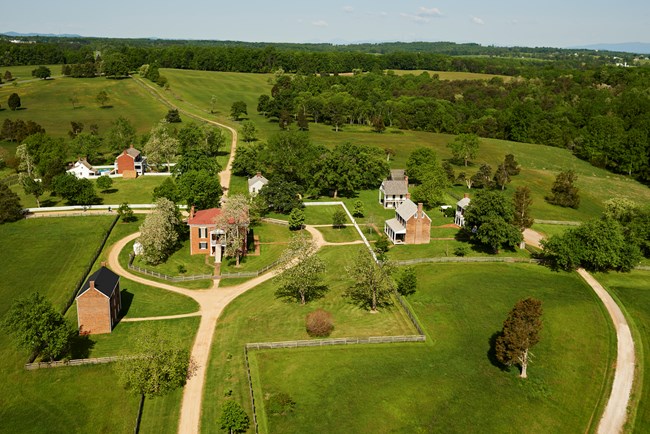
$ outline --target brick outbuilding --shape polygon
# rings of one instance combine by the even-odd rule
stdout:
[[[104,265],[102,267],[89,276],[84,285],[79,292],[76,298],[77,308],[78,324],[80,334],[93,334],[110,333],[118,321],[121,308],[120,277]]]

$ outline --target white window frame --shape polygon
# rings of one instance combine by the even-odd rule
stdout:
[[[199,250],[207,250],[208,248],[208,243],[206,242],[199,242]]]

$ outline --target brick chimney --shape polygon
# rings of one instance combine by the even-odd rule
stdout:
[[[259,170],[256,174],[257,177],[261,177],[262,175],[260,171]]]
[[[423,203],[418,203],[417,219],[418,218],[422,218],[423,216]]]
[[[464,198],[469,198],[469,193],[464,193]]]
[[[95,286],[95,281],[89,281],[89,288],[92,289],[96,289]]]
[[[408,177],[406,174],[404,177],[404,181],[407,189],[408,189]]]
[[[133,149],[134,147],[134,145],[132,144],[130,144],[130,148]]]
[[[406,195],[406,199],[409,199],[410,201],[411,195],[411,194],[407,192]]]
[[[192,205],[189,213],[189,219],[190,219],[194,218],[195,212],[195,207],[196,206]]]
[[[106,267],[107,265],[108,264],[104,261],[102,261],[101,264],[102,267]]]

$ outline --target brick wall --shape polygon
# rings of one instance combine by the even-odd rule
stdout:
[[[126,170],[135,170],[134,159],[125,152],[118,156],[116,160],[117,168],[117,173],[122,174]]]
[[[91,288],[81,295],[77,300],[77,310],[80,333],[87,334],[93,334],[110,333],[112,329],[109,307],[109,299],[98,291]]]
[[[425,217],[417,218],[418,213],[406,222],[406,234],[405,243],[410,244],[428,244],[430,241],[430,235],[431,223],[429,219]]]
[[[209,232],[214,230],[217,226],[190,226],[190,243],[191,255],[199,254],[203,254],[207,255],[210,251],[210,247]],[[199,238],[199,228],[207,228],[207,238]],[[199,242],[203,242],[207,243],[207,249],[203,250],[199,249]]]

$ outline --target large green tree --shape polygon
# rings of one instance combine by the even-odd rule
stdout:
[[[168,171],[171,169],[169,165],[179,151],[179,141],[171,135],[165,123],[161,122],[151,130],[149,138],[143,149],[144,154],[146,155],[149,163],[156,165],[163,163],[167,163]]]
[[[276,297],[293,301],[298,301],[303,305],[307,302],[322,297],[328,289],[323,283],[322,274],[325,270],[325,263],[320,257],[316,255],[318,248],[313,241],[302,235],[294,235],[290,241],[287,250],[282,254],[281,261],[283,271],[278,280],[279,286],[275,293]]]
[[[373,312],[376,312],[378,307],[384,305],[391,304],[391,295],[394,290],[394,286],[391,276],[393,269],[389,262],[379,262],[378,264],[366,249],[362,247],[346,269],[349,276],[353,283],[346,289],[344,295],[361,306],[369,309]]]
[[[3,320],[3,325],[6,331],[14,337],[18,346],[40,355],[45,360],[52,360],[64,356],[68,353],[75,331],[60,313],[56,312],[50,302],[43,296],[36,292],[28,296],[16,300]]]
[[[512,204],[503,193],[496,191],[479,191],[471,201],[465,212],[465,226],[470,232],[472,238],[484,245],[490,247],[496,254],[503,245],[510,248],[514,248],[522,241],[522,235],[519,229],[513,225],[514,215]]]
[[[164,262],[177,247],[179,238],[178,231],[178,226],[180,221],[178,211],[174,203],[165,198],[159,198],[156,202],[156,207],[152,213],[148,214],[143,223],[139,228],[141,233],[138,240],[142,245],[143,250],[142,257],[146,263],[155,265]]]
[[[218,207],[223,193],[219,178],[218,176],[206,170],[190,170],[177,177],[175,183],[178,189],[178,198],[188,206],[194,205],[199,209],[204,209]]]
[[[526,298],[516,303],[504,322],[502,330],[497,338],[495,347],[497,359],[505,365],[509,366],[517,364],[521,367],[520,378],[527,378],[527,369],[531,355],[530,349],[539,342],[539,334],[542,328],[542,322],[541,318],[543,311],[541,301],[533,298]]]
[[[104,138],[104,143],[107,144],[112,151],[119,153],[128,148],[135,140],[136,136],[136,132],[134,127],[130,121],[121,116],[114,121],[112,123]]]
[[[250,423],[249,418],[245,411],[240,404],[232,400],[227,400],[223,406],[221,415],[219,419],[219,422],[221,429],[226,430],[229,434],[242,433],[247,431]]]
[[[40,202],[39,198],[43,195],[44,191],[43,185],[41,181],[37,181],[26,173],[20,173],[20,182],[26,194],[33,195],[37,202],[37,207],[40,207]]]
[[[100,203],[100,200],[96,193],[93,182],[88,179],[80,179],[71,174],[66,174],[68,173],[55,176],[52,182],[52,190],[66,200],[69,205],[92,205]]]
[[[8,101],[7,103],[9,108],[13,111],[21,107],[21,101],[20,97],[17,93],[13,93],[8,97]]]
[[[238,121],[242,115],[247,115],[247,106],[245,102],[243,101],[236,101],[232,103],[230,115],[232,119]]]
[[[20,201],[19,196],[8,187],[4,182],[0,182],[0,224],[16,221],[23,217],[22,208]]]
[[[577,180],[577,174],[572,170],[567,171],[563,171],[558,174],[551,189],[551,195],[544,198],[548,201],[546,202],[564,207],[578,208],[580,202],[579,191],[575,184]]]
[[[451,151],[455,160],[459,162],[463,161],[466,167],[468,164],[469,160],[476,158],[479,148],[479,138],[474,134],[460,134],[451,142],[447,146]]]
[[[532,204],[532,200],[530,188],[524,186],[516,188],[513,198],[513,225],[523,232],[526,228],[530,228],[533,224],[534,220],[530,213],[530,207]]]
[[[39,66],[39,67],[33,70],[32,71],[32,76],[36,78],[45,79],[49,78],[51,76],[51,72],[49,68],[45,66]]]

